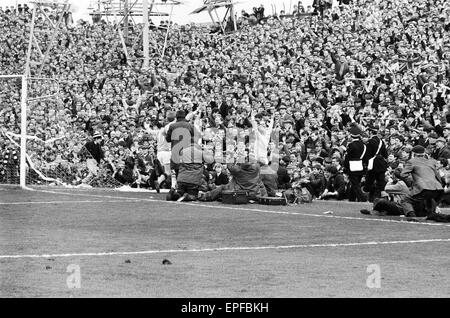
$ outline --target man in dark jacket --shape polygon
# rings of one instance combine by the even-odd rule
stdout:
[[[321,17],[323,17],[324,11],[326,7],[326,5],[325,0],[314,0],[312,6],[314,9],[313,13],[318,14],[320,14]]]
[[[346,191],[346,182],[344,176],[340,173],[336,167],[332,166],[325,172],[325,177],[328,179],[327,184],[325,189],[323,193],[318,199],[329,199],[333,198],[334,199],[341,200],[345,199]]]
[[[261,180],[260,171],[260,165],[257,163],[239,163],[235,164],[229,164],[228,168],[231,174],[232,178],[228,184],[223,186],[219,186],[215,189],[208,192],[199,194],[199,200],[204,201],[214,201],[220,198],[224,190],[243,190],[248,192],[249,199],[256,200],[258,196],[267,196],[267,192],[263,183]]]
[[[387,170],[387,161],[388,153],[384,142],[378,134],[380,130],[373,129],[371,132],[372,136],[369,140],[366,146],[367,148],[366,154],[364,159],[368,164],[365,183],[364,191],[369,193],[369,202],[373,202],[375,198],[379,198],[386,184],[386,178],[385,174]]]
[[[215,172],[214,177],[214,183],[216,186],[228,184],[229,180],[229,178],[227,174],[223,171],[223,167],[221,163],[216,163],[214,167]]]
[[[337,54],[332,52],[330,55],[335,65],[335,68],[336,80],[341,81],[343,80],[345,75],[349,72],[349,67],[347,62],[344,56],[338,57]]]
[[[390,181],[385,185],[385,191],[382,191],[379,198],[375,198],[373,202],[373,208],[371,211],[366,209],[359,210],[363,214],[381,216],[397,216],[404,215],[404,212],[401,203],[410,193],[410,191],[408,187],[404,181],[400,179],[401,169],[397,168],[399,169],[394,170],[390,177]]]
[[[166,137],[166,141],[171,143],[171,169],[175,171],[177,175],[178,173],[179,165],[182,154],[183,149],[190,146],[194,139],[194,126],[186,120],[186,115],[184,110],[180,110],[176,112],[176,122],[170,125],[167,131]]]
[[[92,140],[86,143],[84,148],[87,150],[87,157],[86,162],[89,172],[87,176],[81,181],[84,184],[89,184],[96,175],[97,177],[99,168],[98,166],[104,158],[104,154],[101,143],[102,143],[102,136],[99,132],[95,132]]]
[[[181,156],[179,164],[179,170],[177,178],[177,188],[175,192],[172,188],[166,200],[191,201],[196,200],[199,191],[202,185],[207,186],[204,173],[204,163],[210,163],[214,160],[213,156],[209,156],[208,153],[203,151],[201,146],[193,142],[189,147],[185,147],[181,152]]]
[[[99,164],[100,164],[101,160],[104,159],[104,153],[102,149],[101,142],[102,144],[102,135],[98,132],[97,132],[93,135],[93,139],[85,144],[86,149],[95,161]]]
[[[441,159],[450,159],[450,149],[447,144],[447,141],[442,137],[441,137],[436,140],[436,148],[433,152],[431,156],[434,159],[439,161]]]
[[[415,146],[412,150],[413,158],[408,161],[405,167],[402,171],[400,177],[404,179],[409,175],[411,175],[413,180],[413,184],[409,195],[401,202],[405,215],[408,217],[422,217],[431,215],[436,213],[436,208],[443,194],[443,189],[440,175],[437,169],[437,161],[433,159],[429,159],[425,158],[425,148],[422,146]]]
[[[322,166],[318,164],[313,167],[313,168],[312,172],[310,176],[310,185],[312,189],[312,193],[311,194],[316,198],[321,196],[321,195],[325,190],[327,186],[327,181],[322,171]]]
[[[123,169],[121,169],[117,170],[114,174],[114,178],[118,181],[125,185],[130,185],[130,186],[136,181],[137,177],[137,175],[135,175],[135,159],[131,156],[130,156],[125,160],[125,164]]]
[[[277,174],[278,178],[277,182],[279,189],[287,189],[291,188],[290,177],[288,173],[288,171],[286,167],[289,163],[289,156],[285,156],[284,158],[280,160],[280,164],[278,168]]]
[[[362,131],[355,125],[350,129],[350,133],[352,141],[348,144],[347,151],[344,162],[344,172],[348,175],[349,179],[349,190],[348,197],[349,201],[365,202],[366,200],[365,194],[361,191],[361,181],[364,174],[363,159],[367,150],[366,147],[362,141],[361,138]]]

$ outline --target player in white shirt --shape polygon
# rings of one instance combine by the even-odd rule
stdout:
[[[270,122],[268,123],[268,127],[263,123],[259,126],[255,119],[255,112],[253,111],[251,115],[251,122],[253,129],[255,133],[254,152],[256,161],[267,165],[269,161],[268,160],[268,149],[271,136],[273,130],[274,118],[274,113],[272,114]]]
[[[171,155],[171,144],[168,142],[166,140],[167,131],[171,124],[175,122],[175,114],[172,112],[168,112],[166,120],[166,125],[157,130],[149,130],[147,131],[153,135],[156,135],[157,143],[157,158],[160,163],[164,169],[165,174],[158,177],[157,184],[157,190],[162,182],[166,181],[166,177],[169,178],[172,176],[172,173],[170,165]],[[171,177],[172,183],[171,187],[174,188],[176,185],[176,179]]]

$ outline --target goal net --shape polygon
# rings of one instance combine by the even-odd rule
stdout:
[[[12,140],[8,137],[8,133],[13,134],[20,134],[20,109],[21,87],[21,77],[17,76],[2,76],[0,79],[0,184],[19,184],[20,154],[20,146],[17,142],[20,144],[20,140]]]
[[[0,184],[7,184],[27,186],[49,185],[67,187],[89,187],[116,188],[122,186],[120,182],[114,179],[112,169],[106,164],[92,165],[92,156],[85,146],[89,138],[85,122],[74,115],[69,103],[63,101],[60,96],[58,82],[52,79],[40,78],[28,78],[27,82],[26,103],[21,102],[22,94],[22,76],[0,76]],[[22,109],[26,110],[26,116],[22,117]],[[26,142],[22,143],[22,131]],[[25,151],[22,155],[22,147],[25,146]],[[22,118],[26,118],[23,126]]]

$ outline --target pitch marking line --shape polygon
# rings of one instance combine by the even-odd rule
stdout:
[[[252,208],[239,208],[224,206],[216,207],[218,206],[211,206],[202,204],[188,203],[183,203],[192,206],[198,206],[210,208],[217,208],[234,210],[241,211],[257,212],[261,213],[278,214],[294,215],[315,217],[326,218],[345,219],[349,220],[372,221],[392,223],[411,224],[421,225],[440,226],[445,226],[450,227],[450,224],[434,223],[411,222],[394,220],[390,219],[368,218],[355,217],[324,214],[302,213],[297,212],[281,211],[276,211],[260,209]]]
[[[155,194],[156,192],[155,190],[151,190],[143,192],[125,191],[118,191],[114,189],[105,188],[103,189],[97,188],[87,189],[83,189],[79,188],[81,189],[75,189],[80,192],[79,195],[83,195],[83,193],[90,192],[92,193],[92,190],[99,190],[110,193],[132,193],[132,194],[136,193]],[[321,200],[315,200],[314,198],[313,202],[320,202],[320,203],[333,205],[335,202],[339,202],[340,204],[351,205],[359,205],[357,206],[365,205],[372,206],[372,203],[368,202],[369,201],[364,202],[346,201]],[[39,191],[44,192],[50,190],[39,190],[39,188],[31,188],[33,192],[34,191]],[[442,207],[441,210],[449,210],[450,212],[450,207]],[[56,193],[60,193],[69,194],[60,191],[53,191]],[[162,188],[161,190],[161,194],[167,194],[163,192],[162,193],[163,189]],[[73,193],[70,195],[74,195],[77,193]],[[153,199],[152,195],[149,197]],[[160,201],[165,201],[163,200],[157,200]],[[118,197],[113,197],[116,198]]]
[[[67,203],[71,204],[84,203],[114,203],[133,202],[137,202],[144,201],[141,199],[129,199],[127,200],[107,200],[109,201],[101,200],[93,200],[73,201],[40,201],[20,202],[0,202],[0,205],[18,205],[37,204],[63,204]]]
[[[450,227],[450,224],[438,223],[412,222],[394,220],[390,219],[370,218],[366,218],[323,214],[304,213],[284,211],[278,211],[250,208],[238,207],[240,208],[221,205],[215,205],[215,206],[199,203],[180,202],[172,201],[166,201],[153,199],[141,198],[128,198],[131,200],[133,199],[151,202],[165,203],[179,205],[183,206],[188,205],[196,207],[203,207],[211,209],[222,209],[238,211],[253,212],[272,214],[278,214],[291,215],[306,216],[324,218],[330,218],[351,220],[368,221],[405,224],[412,225],[416,225]],[[76,194],[56,191],[42,190],[36,190],[36,191],[55,194],[71,195],[76,196],[81,196],[96,197],[117,199],[121,197],[111,196],[87,194]]]
[[[176,253],[186,253],[209,252],[234,251],[265,250],[292,249],[309,248],[345,247],[362,246],[390,245],[401,244],[429,243],[440,242],[450,242],[450,238],[446,239],[434,239],[420,240],[398,241],[380,241],[348,243],[311,244],[288,245],[274,246],[258,246],[252,247],[248,246],[240,247],[223,247],[213,248],[191,249],[180,249],[154,250],[125,252],[110,252],[88,253],[77,253],[55,254],[45,254],[11,255],[0,255],[0,259],[11,259],[34,258],[69,257],[101,256],[135,255],[161,254]]]

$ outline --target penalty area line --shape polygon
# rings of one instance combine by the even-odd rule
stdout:
[[[330,248],[364,246],[390,245],[403,244],[429,243],[442,242],[450,242],[450,238],[445,239],[430,239],[418,240],[396,241],[376,241],[366,242],[344,243],[311,244],[307,244],[270,246],[259,246],[223,247],[211,248],[189,249],[178,249],[156,250],[134,251],[112,252],[101,252],[73,253],[51,254],[34,254],[12,255],[0,255],[0,259],[13,259],[36,258],[77,257],[100,256],[114,256],[137,255],[159,254],[180,253],[196,253],[215,252],[238,251],[276,250],[289,249],[316,248]]]

